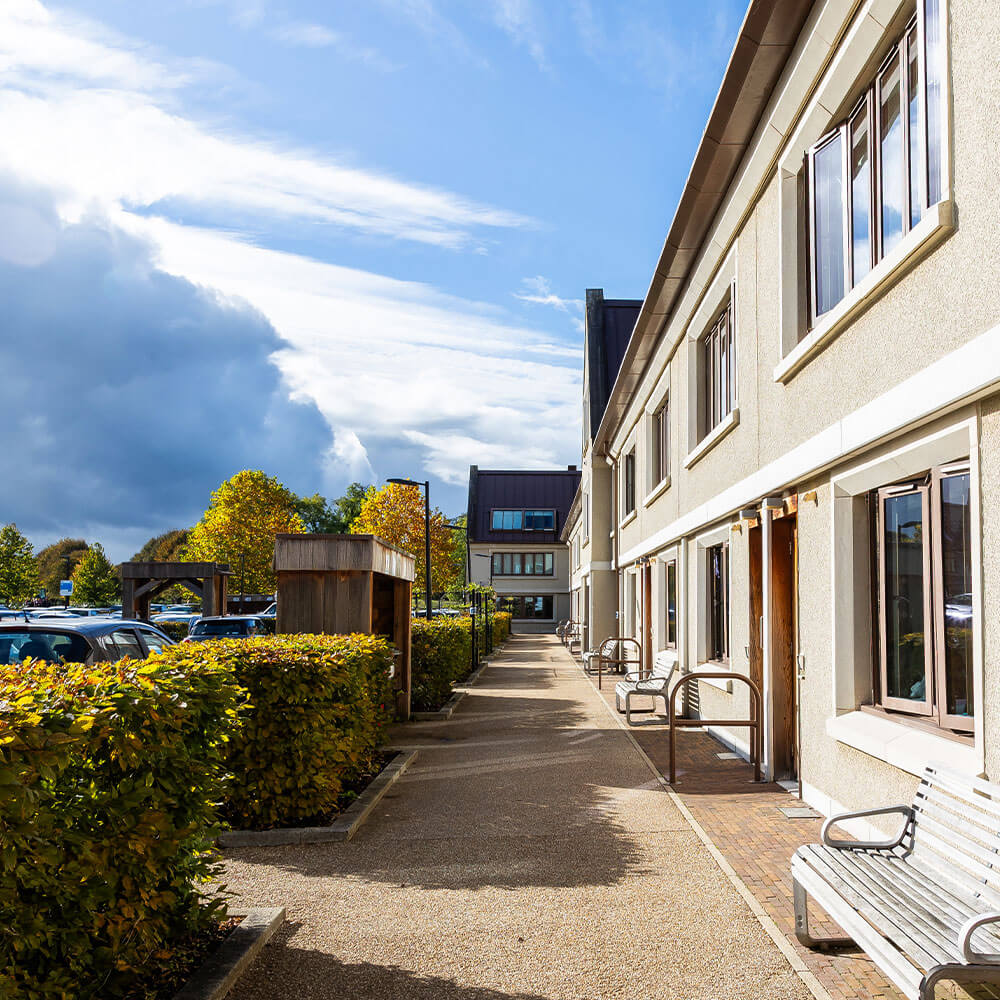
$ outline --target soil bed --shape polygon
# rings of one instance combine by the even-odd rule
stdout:
[[[186,983],[242,920],[242,916],[234,916],[213,924],[183,940],[173,947],[169,958],[159,960],[151,958],[141,980],[126,995],[125,1000],[170,1000]]]

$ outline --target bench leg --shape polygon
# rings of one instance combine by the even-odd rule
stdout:
[[[1000,985],[1000,966],[948,964],[937,967],[926,973],[919,986],[919,1000],[935,1000],[935,990],[938,982],[949,981],[959,985]]]
[[[855,943],[852,938],[847,937],[816,939],[809,933],[808,910],[808,897],[805,889],[793,878],[793,899],[796,937],[803,946],[816,950],[824,950],[834,948],[856,947]]]

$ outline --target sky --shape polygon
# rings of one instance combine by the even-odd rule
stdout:
[[[392,475],[431,480],[431,501],[451,516],[464,511],[470,463],[485,468],[554,468],[579,462],[584,291],[593,286],[616,298],[644,296],[745,10],[742,0],[474,0],[70,0],[0,0],[0,375],[5,391],[0,447],[5,473],[0,523],[15,521],[38,547],[66,535],[102,542],[114,560],[127,559],[152,535],[196,522],[219,483],[242,468],[262,468],[299,493],[338,496],[351,481],[380,483]]]

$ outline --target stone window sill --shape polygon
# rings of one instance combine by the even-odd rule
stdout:
[[[637,510],[633,509],[624,519],[620,521],[619,526],[619,530],[623,529],[633,521],[637,518]]]
[[[785,383],[844,330],[849,324],[910,270],[954,229],[952,201],[944,200],[931,207],[922,221],[906,235],[887,257],[883,258],[864,279],[860,282],[835,306],[821,317],[813,328],[781,361],[774,369],[774,381]]]
[[[643,506],[648,506],[667,490],[671,484],[671,478],[668,476],[659,482],[646,496],[643,502]]]
[[[739,407],[734,407],[732,411],[688,453],[683,463],[685,469],[690,468],[705,454],[717,444],[739,424]]]
[[[975,747],[864,712],[854,711],[826,720],[826,733],[836,741],[889,764],[912,775],[921,776],[928,763],[940,763],[968,775],[977,775],[980,771],[979,756]]]

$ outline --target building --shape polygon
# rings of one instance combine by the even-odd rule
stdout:
[[[572,464],[568,469],[533,471],[491,471],[470,467],[468,518],[470,577],[473,582],[492,585],[500,598],[506,601],[512,612],[514,630],[522,632],[552,632],[559,621],[570,618],[568,549],[559,536],[580,481],[580,472]]]
[[[1000,21],[996,0],[752,0],[614,383],[585,439],[581,493],[563,537],[581,540],[581,563],[573,578],[574,598],[596,633],[609,631],[610,604],[593,582],[595,567],[611,564],[618,626],[679,672],[720,669],[749,676],[763,690],[766,774],[800,781],[805,800],[824,813],[911,800],[919,771],[932,759],[971,775],[1000,776],[1000,365],[1000,199],[1000,74],[989,72]],[[747,687],[726,679],[692,682],[690,708],[706,719],[746,716]],[[746,729],[715,729],[721,740],[746,753]],[[585,539],[610,541],[610,549],[589,555]]]

